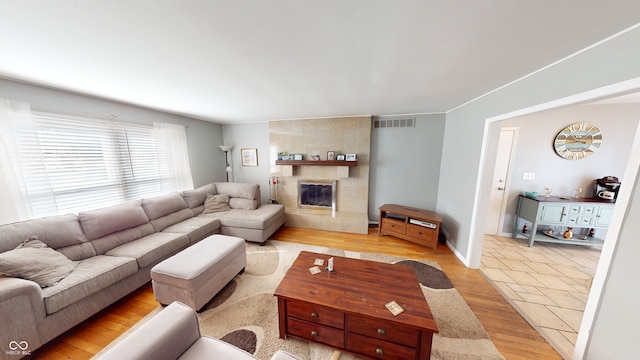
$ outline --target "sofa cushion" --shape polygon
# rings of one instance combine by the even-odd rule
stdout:
[[[54,286],[43,289],[43,293],[47,314],[51,314],[101,290],[137,272],[138,268],[136,261],[131,258],[98,255],[84,260],[78,263],[75,269],[66,277]]]
[[[49,247],[54,249],[83,243],[87,241],[76,215],[72,214],[66,215],[54,216],[1,225],[0,228],[0,252],[11,250],[32,236],[36,236]]]
[[[189,208],[193,209],[200,206],[204,203],[206,197],[209,193],[213,194],[217,194],[215,183],[210,183],[203,186],[197,188],[193,190],[186,190],[181,193]]]
[[[220,220],[221,227],[237,227],[251,229],[259,229],[261,230],[269,227],[274,222],[281,218],[284,214],[284,206],[277,204],[265,204],[254,210],[242,210],[234,209],[229,211],[216,213],[198,215],[198,217],[212,217]]]
[[[135,227],[150,222],[144,210],[141,206],[138,200],[126,202],[118,205],[86,212],[79,212],[79,218],[84,232],[88,240],[94,240],[119,231]]]
[[[18,246],[14,249],[0,254],[0,275],[22,278],[36,282],[43,288],[54,285],[69,274],[75,268],[75,264],[64,255],[50,248],[45,244],[34,236]]]
[[[258,358],[245,351],[224,341],[210,337],[202,336],[191,345],[178,359],[181,360],[194,360],[201,359],[209,354],[215,354],[215,358],[220,359],[249,360],[254,360]]]
[[[215,183],[217,192],[219,194],[229,194],[231,198],[243,198],[251,200],[259,199],[259,184],[239,183],[221,182],[219,183]]]
[[[123,230],[92,241],[91,242],[98,254],[101,255],[116,247],[154,233],[155,231],[151,223],[145,223],[145,224],[132,228]]]
[[[189,245],[189,238],[184,234],[159,232],[151,234],[112,249],[105,253],[105,255],[120,257],[128,257],[136,259],[139,267],[144,268],[153,265],[170,256]]]
[[[163,229],[163,232],[167,232],[185,234],[188,236],[190,243],[195,243],[211,235],[219,232],[220,226],[219,220],[211,217],[193,217]]]
[[[216,195],[212,194],[207,194],[206,201],[205,199],[203,214],[226,211],[231,210],[231,208],[229,205],[229,200],[230,198],[228,194],[220,194]]]
[[[188,207],[186,202],[178,192],[173,192],[171,193],[144,199],[141,200],[141,205],[150,220],[154,220],[175,212],[179,211]]]

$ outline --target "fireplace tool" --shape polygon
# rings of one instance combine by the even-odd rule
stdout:
[[[269,179],[270,199],[270,203],[274,204],[278,204],[278,189],[279,181],[278,177],[270,177]]]

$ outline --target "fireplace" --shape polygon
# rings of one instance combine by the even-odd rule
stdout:
[[[298,207],[303,208],[322,209],[336,211],[336,180],[298,180]]]

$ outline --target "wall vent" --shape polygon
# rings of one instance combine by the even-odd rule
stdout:
[[[375,119],[373,122],[373,129],[392,128],[403,128],[408,127],[415,128],[415,123],[416,117],[406,117],[408,118],[384,119]]]

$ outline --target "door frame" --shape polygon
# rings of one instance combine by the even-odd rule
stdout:
[[[509,196],[509,191],[515,158],[515,151],[517,144],[519,133],[519,127],[508,126],[508,127],[500,127],[500,134],[504,131],[513,131],[511,146],[509,150],[509,156],[506,175],[505,176],[505,180],[504,187],[500,209],[497,215],[499,218],[497,235],[500,236],[510,237],[513,233],[504,231],[504,224],[506,216],[506,212]],[[493,185],[490,197],[493,197],[493,194],[498,191]],[[495,166],[493,176],[495,177]],[[496,160],[498,156],[496,152]],[[491,217],[491,214],[487,215]]]

